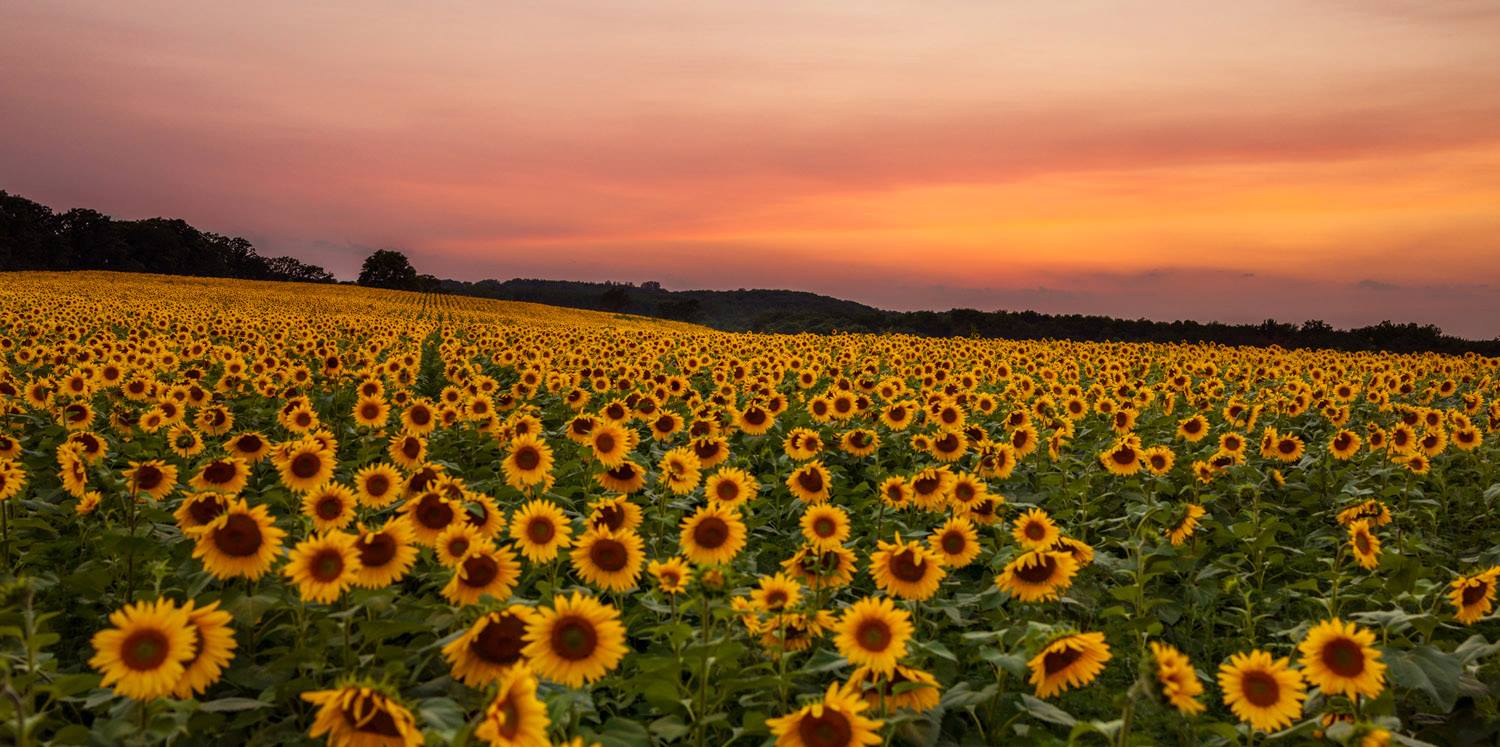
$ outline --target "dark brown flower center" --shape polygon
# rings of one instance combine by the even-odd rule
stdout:
[[[523,446],[516,451],[514,455],[514,460],[518,469],[524,472],[528,472],[536,469],[541,464],[541,456],[539,452],[536,448],[529,446]]]
[[[714,516],[706,516],[695,525],[693,533],[693,541],[700,547],[707,550],[713,550],[723,546],[730,536],[730,528],[724,520]]]
[[[336,580],[343,574],[345,566],[343,556],[336,548],[326,548],[321,550],[310,559],[308,565],[309,573],[317,582],[328,583]]]
[[[1347,678],[1358,677],[1365,669],[1365,658],[1361,646],[1356,642],[1347,638],[1338,638],[1326,643],[1323,647],[1321,653],[1322,663],[1337,676]]]
[[[547,545],[556,534],[556,529],[551,518],[545,517],[533,517],[526,526],[526,535],[529,541],[538,545]]]
[[[146,464],[139,467],[134,475],[136,487],[139,490],[148,492],[155,489],[161,485],[164,479],[164,475],[162,471],[153,465]]]
[[[856,630],[855,637],[862,649],[873,652],[883,652],[893,643],[893,633],[890,627],[885,621],[877,619],[868,619],[861,621]]]
[[[1014,576],[1029,584],[1041,584],[1050,581],[1053,577],[1057,569],[1056,560],[1048,554],[1040,555],[1040,561],[1029,565],[1022,565],[1015,570]]]
[[[321,471],[323,464],[321,457],[317,453],[305,452],[294,457],[290,467],[291,473],[296,477],[304,480],[313,478]]]
[[[260,525],[252,516],[242,513],[233,513],[224,520],[224,524],[213,531],[212,540],[219,551],[232,557],[245,557],[255,555],[262,547],[264,540]]]
[[[188,514],[196,525],[201,526],[208,524],[221,515],[227,506],[223,500],[215,495],[210,494],[191,500],[188,506]]]
[[[383,474],[373,474],[365,482],[365,491],[372,497],[378,498],[384,496],[389,490],[391,486],[389,478]]]
[[[591,544],[589,550],[589,558],[594,565],[607,573],[615,573],[625,568],[628,562],[628,551],[624,544],[616,540],[608,538],[600,538]]]
[[[364,536],[357,547],[361,565],[367,568],[373,569],[381,567],[391,562],[397,554],[398,544],[394,538],[385,532]]]
[[[470,651],[477,657],[494,664],[508,666],[520,660],[521,652],[525,645],[524,636],[526,626],[522,619],[509,613],[489,618],[489,623],[470,641]]]
[[[554,654],[561,658],[571,661],[584,660],[593,654],[598,645],[598,635],[593,625],[585,618],[569,616],[555,622],[550,639],[551,646]]]
[[[1472,606],[1480,603],[1486,598],[1489,588],[1489,584],[1485,581],[1476,579],[1464,588],[1461,595],[1462,602],[1464,607]]]
[[[416,508],[415,514],[417,521],[427,528],[439,530],[447,527],[455,518],[453,508],[449,503],[436,493],[427,493],[423,497]]]
[[[167,660],[170,645],[168,637],[161,631],[154,629],[141,629],[135,631],[122,642],[120,653],[123,663],[129,668],[136,671],[153,671]]]
[[[478,554],[466,558],[462,564],[463,573],[461,578],[464,584],[473,588],[485,588],[499,576],[500,568],[494,558],[487,554]]]
[[[806,469],[798,473],[797,478],[798,485],[806,492],[815,494],[821,492],[824,487],[824,481],[821,472],[815,469]]]
[[[967,541],[965,536],[961,531],[956,530],[943,534],[940,544],[946,554],[953,555],[958,555],[964,552],[967,547]]]
[[[1258,708],[1268,708],[1278,703],[1280,694],[1280,685],[1276,679],[1271,673],[1263,671],[1251,671],[1242,673],[1241,682],[1241,688],[1247,701]]]
[[[317,502],[315,507],[315,511],[318,517],[325,521],[331,521],[340,517],[344,511],[344,505],[342,500],[338,495],[329,494],[320,498]]]
[[[892,575],[903,582],[914,583],[924,580],[926,574],[926,561],[918,557],[912,549],[906,548],[894,555],[889,562],[889,569]]]
[[[853,735],[853,727],[848,718],[839,711],[823,708],[821,716],[814,716],[812,712],[804,713],[798,724],[798,736],[807,747],[846,747],[852,743]]]
[[[1044,655],[1042,664],[1045,674],[1049,676],[1057,674],[1064,671],[1083,656],[1082,650],[1072,647],[1067,647],[1060,650],[1050,651]]]

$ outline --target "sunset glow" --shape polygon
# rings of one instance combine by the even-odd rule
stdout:
[[[1067,2],[480,3],[202,4],[71,2],[10,4],[0,27],[0,187],[62,209],[85,205],[125,219],[165,215],[254,241],[264,254],[293,254],[349,278],[372,247],[401,246],[419,269],[442,277],[658,280],[670,288],[793,287],[898,309],[972,307],[1236,321],[1324,319],[1341,327],[1387,320],[1437,323],[1453,334],[1489,338],[1500,332],[1500,4],[1482,2],[1308,1],[1251,3]]]

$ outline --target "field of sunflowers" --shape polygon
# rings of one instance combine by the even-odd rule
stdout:
[[[352,288],[106,274],[0,274],[0,744],[656,745],[1076,744],[1494,744],[1500,734],[1500,619],[1492,613],[1500,570],[1500,359],[1218,347],[895,337],[738,335],[645,319],[531,305]]]

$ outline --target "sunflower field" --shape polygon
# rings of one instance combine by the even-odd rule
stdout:
[[[1493,611],[1500,570],[1500,359],[1176,345],[721,333],[685,324],[541,306],[355,288],[91,273],[4,273],[0,289],[0,744],[660,745],[1085,744],[1495,744],[1500,737],[1500,620]]]

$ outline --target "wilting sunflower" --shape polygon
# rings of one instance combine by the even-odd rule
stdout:
[[[249,473],[248,465],[241,459],[234,457],[226,457],[213,460],[202,466],[188,482],[194,489],[213,491],[231,495],[238,494],[247,484]]]
[[[702,565],[712,565],[730,562],[744,548],[746,540],[746,528],[735,510],[711,504],[698,510],[682,520],[679,538],[682,554],[695,563]]]
[[[486,594],[501,601],[509,598],[520,577],[521,569],[516,553],[508,545],[497,548],[482,546],[471,549],[454,568],[453,575],[442,591],[444,598],[456,605],[476,604]]]
[[[647,570],[657,581],[658,588],[664,593],[674,595],[685,591],[692,576],[692,569],[682,558],[674,557],[664,561],[652,560],[648,565]]]
[[[913,632],[909,611],[896,608],[890,599],[865,597],[845,610],[835,627],[835,643],[840,653],[853,665],[867,667],[879,674],[888,676],[894,672],[898,661],[906,655],[907,643]]]
[[[1047,698],[1073,688],[1081,687],[1093,681],[1103,669],[1112,656],[1103,633],[1095,632],[1065,635],[1050,642],[1034,657],[1027,663],[1032,673],[1029,681],[1034,686],[1036,697]]]
[[[944,525],[933,532],[928,538],[928,545],[932,553],[946,568],[961,568],[967,566],[981,551],[977,532],[969,518],[959,516],[948,519]]]
[[[850,524],[847,512],[836,506],[825,504],[808,506],[800,520],[800,526],[803,536],[809,544],[820,548],[840,546],[848,539],[850,532]]]
[[[313,725],[309,730],[309,736],[314,738],[327,734],[327,744],[333,747],[418,747],[425,742],[410,710],[391,697],[375,689],[350,685],[331,690],[303,692],[301,698],[319,707]]]
[[[881,742],[879,731],[885,725],[882,720],[865,718],[862,714],[869,706],[866,700],[856,692],[834,683],[830,685],[820,701],[803,707],[788,715],[767,719],[765,723],[776,737],[776,747],[858,747],[862,745],[875,745]]]
[[[1325,694],[1342,694],[1351,699],[1361,695],[1371,698],[1378,696],[1385,687],[1384,674],[1386,666],[1381,660],[1381,653],[1373,647],[1375,638],[1372,632],[1334,618],[1313,626],[1299,646],[1304,677],[1310,684],[1320,687]]]
[[[357,499],[361,505],[373,508],[382,508],[391,504],[398,496],[402,479],[400,473],[390,464],[376,463],[359,470],[354,477]]]
[[[1372,532],[1368,520],[1361,519],[1351,522],[1348,529],[1350,548],[1360,566],[1367,570],[1373,570],[1379,567],[1381,552],[1381,542]]]
[[[1203,712],[1207,707],[1197,700],[1204,690],[1195,670],[1187,656],[1171,645],[1153,641],[1149,646],[1155,661],[1155,674],[1163,699],[1187,716]]]
[[[525,646],[525,632],[534,615],[532,608],[522,605],[510,605],[504,609],[484,614],[458,638],[443,647],[442,652],[448,661],[454,678],[472,687],[483,687],[495,681],[518,664],[526,663],[521,651]]]
[[[354,543],[359,566],[356,571],[355,585],[373,589],[386,587],[403,577],[415,562],[418,554],[417,548],[412,544],[411,530],[406,522],[394,517],[387,520],[382,527],[372,530],[361,530]]]
[[[722,468],[705,480],[705,495],[710,502],[726,507],[737,507],[755,499],[759,489],[759,484],[747,471],[734,468]]]
[[[519,490],[525,491],[534,486],[549,482],[553,463],[552,449],[537,436],[528,434],[514,438],[509,445],[507,456],[501,464],[508,484]]]
[[[1450,583],[1449,600],[1456,609],[1455,619],[1465,625],[1470,625],[1484,617],[1492,611],[1496,593],[1496,579],[1500,577],[1500,566],[1495,566],[1472,576],[1461,576]]]
[[[806,503],[821,503],[828,500],[831,477],[826,467],[818,459],[802,465],[792,472],[786,481],[787,487],[796,498]]]
[[[903,542],[897,534],[893,543],[879,541],[876,552],[871,555],[870,563],[871,573],[878,588],[899,598],[917,601],[925,601],[934,595],[946,573],[937,557],[916,541]]]
[[[529,669],[523,665],[511,669],[500,676],[496,695],[486,708],[473,734],[493,747],[552,747],[547,735],[550,724],[546,705],[537,696],[537,682]]]
[[[612,591],[624,591],[634,587],[642,570],[643,562],[643,542],[635,532],[628,530],[615,532],[605,528],[592,528],[578,538],[570,555],[571,562],[575,571],[585,582],[602,589]]]
[[[190,629],[194,636],[194,656],[185,662],[185,670],[173,691],[173,697],[181,699],[191,698],[203,692],[219,679],[224,669],[234,657],[233,651],[237,646],[231,625],[233,617],[227,612],[220,609],[218,600],[199,608],[190,600],[184,608],[190,622]]]
[[[315,440],[307,439],[292,445],[281,457],[274,459],[283,484],[290,489],[299,492],[306,492],[318,488],[332,478],[334,465],[334,456]]]
[[[1062,534],[1044,510],[1037,508],[1032,508],[1018,516],[1014,521],[1012,536],[1023,548],[1030,550],[1050,546]]]
[[[531,561],[536,563],[549,562],[555,559],[560,549],[571,546],[572,527],[560,507],[548,500],[532,500],[520,507],[511,518],[509,533],[518,546],[521,554]]]
[[[301,507],[303,514],[311,519],[315,530],[319,532],[331,532],[345,529],[355,518],[355,508],[357,500],[353,492],[348,488],[335,482],[330,482],[307,493],[303,498]]]
[[[358,565],[358,558],[354,546],[354,536],[340,532],[335,532],[325,535],[315,535],[297,544],[289,554],[289,563],[282,571],[295,585],[302,599],[322,603],[332,603],[353,585]]]
[[[238,577],[257,579],[269,570],[281,548],[285,532],[275,526],[264,504],[250,507],[242,500],[235,500],[216,518],[198,531],[192,557],[201,559],[206,570],[217,579],[222,580]]]
[[[1164,532],[1173,546],[1179,546],[1185,543],[1195,532],[1199,524],[1199,519],[1206,515],[1206,511],[1202,506],[1195,504],[1186,504],[1182,509],[1179,520],[1172,526],[1168,527]]]
[[[625,630],[615,608],[575,592],[571,597],[555,596],[552,608],[540,608],[528,624],[523,653],[537,673],[547,679],[575,688],[598,679],[617,666],[626,653]]]
[[[124,473],[127,491],[136,496],[148,496],[155,500],[160,500],[173,491],[176,487],[178,476],[177,468],[160,460],[152,460],[144,462],[130,462],[130,467]]]
[[[1275,659],[1268,653],[1254,649],[1247,653],[1236,653],[1220,667],[1218,678],[1225,702],[1240,720],[1248,723],[1254,728],[1270,732],[1289,726],[1302,712],[1302,703],[1306,697],[1306,686],[1301,673],[1291,667],[1288,658]]]
[[[868,667],[858,667],[851,674],[846,684],[847,688],[860,693],[868,705],[888,713],[900,709],[923,713],[937,707],[940,701],[941,688],[936,678],[926,671],[898,664],[890,674],[880,674]]]
[[[996,578],[997,587],[1026,603],[1057,599],[1061,590],[1069,587],[1078,567],[1077,562],[1071,553],[1035,550],[1021,554],[1007,564]]]
[[[158,600],[127,605],[108,616],[112,627],[96,632],[91,640],[95,653],[88,664],[103,675],[100,686],[113,688],[116,693],[137,700],[148,700],[172,694],[197,651],[193,624],[187,611],[168,600]]]

